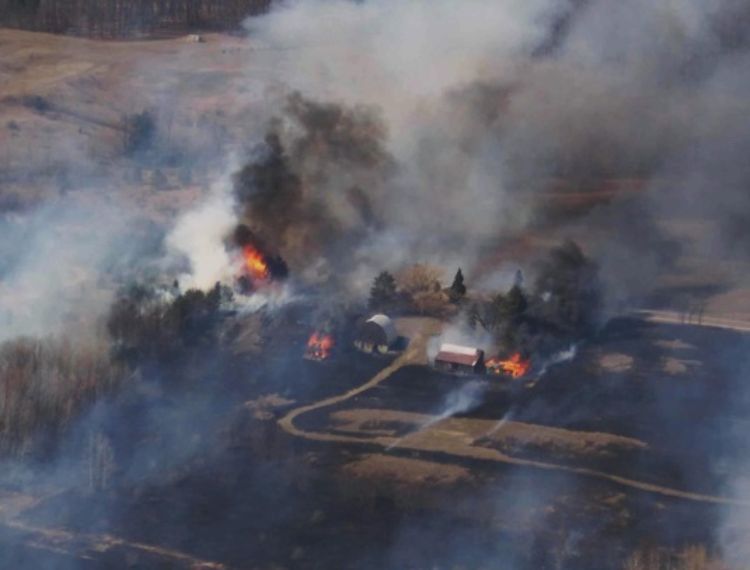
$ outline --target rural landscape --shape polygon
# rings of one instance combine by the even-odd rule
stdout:
[[[0,0],[0,568],[252,570],[744,570],[750,567],[750,173],[750,7],[738,0],[709,3],[594,0],[244,0],[122,1]]]

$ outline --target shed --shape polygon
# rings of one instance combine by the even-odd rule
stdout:
[[[398,336],[394,323],[386,314],[375,314],[364,322],[357,330],[354,343],[357,348],[365,352],[370,352],[377,351],[381,353],[386,353],[396,343]]]
[[[484,351],[478,348],[445,343],[440,346],[440,350],[435,358],[434,363],[435,368],[442,371],[458,373],[479,373],[483,371],[484,365]]]

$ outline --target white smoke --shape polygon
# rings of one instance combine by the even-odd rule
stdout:
[[[0,231],[2,259],[0,263],[0,341],[23,335],[43,335],[74,331],[78,335],[90,332],[98,317],[107,311],[115,288],[114,276],[121,268],[119,264],[137,247],[133,213],[123,204],[103,199],[94,193],[86,191],[66,198],[65,203],[53,201],[29,212],[0,218]]]
[[[225,245],[225,241],[237,224],[236,206],[229,182],[222,180],[214,184],[208,197],[195,208],[184,213],[178,220],[166,240],[167,247],[172,253],[185,258],[189,264],[189,271],[177,277],[182,290],[194,288],[205,290],[211,288],[217,283],[228,283],[235,276],[236,266]]]
[[[250,19],[245,23],[254,41],[270,49],[285,50],[277,58],[276,73],[283,83],[312,97],[354,104],[375,104],[383,110],[396,140],[403,142],[409,135],[410,127],[421,117],[432,122],[430,103],[442,97],[450,90],[480,79],[498,78],[512,72],[516,57],[531,49],[545,37],[550,20],[567,9],[568,3],[554,0],[468,0],[459,3],[452,0],[382,0],[375,2],[354,2],[346,0],[315,1],[295,0],[283,3],[264,17]]]
[[[486,383],[477,380],[473,380],[450,392],[445,399],[442,409],[436,414],[419,424],[413,433],[417,433],[425,430],[444,420],[459,414],[468,412],[480,405],[487,387]],[[386,449],[390,450],[398,446],[409,435],[405,435],[390,444]]]
[[[577,344],[573,344],[568,348],[554,353],[549,357],[545,359],[541,368],[536,376],[537,380],[543,377],[550,368],[556,365],[573,360],[577,353]]]
[[[347,0],[295,1],[282,3],[265,16],[246,21],[252,42],[263,47],[253,54],[263,63],[251,66],[248,78],[257,79],[256,67],[269,74],[269,82],[303,94],[310,99],[375,109],[382,117],[388,132],[387,147],[399,164],[395,176],[378,196],[369,188],[374,210],[388,223],[355,255],[374,267],[405,250],[425,261],[448,256],[461,260],[467,271],[477,255],[477,243],[527,224],[529,213],[508,197],[508,169],[503,142],[494,130],[493,121],[459,95],[480,85],[512,85],[527,63],[524,57],[545,38],[551,21],[569,8],[567,1],[470,0],[466,2],[414,0],[404,1],[352,2]],[[395,251],[387,245],[395,240],[402,245]],[[496,96],[488,106],[497,106],[503,96]]]
[[[188,269],[177,276],[180,291],[195,289],[207,291],[218,283],[234,288],[242,261],[238,254],[227,248],[227,241],[239,222],[236,202],[229,177],[225,176],[212,185],[208,194],[193,208],[188,210],[181,215],[166,238],[167,249],[170,257],[187,261]],[[272,282],[247,294],[235,290],[230,307],[242,313],[256,312],[261,309],[276,309],[300,298],[289,281],[281,283]]]
[[[427,349],[428,360],[432,363],[439,352],[441,345],[447,343],[482,349],[487,352],[497,344],[491,333],[479,327],[475,330],[471,330],[464,321],[460,320],[446,326],[438,336],[431,337],[428,342]]]

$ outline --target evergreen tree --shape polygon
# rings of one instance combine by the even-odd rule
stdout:
[[[484,328],[485,326],[480,315],[480,311],[479,307],[477,303],[473,303],[469,308],[467,317],[467,321],[468,325],[471,330],[476,330],[478,325],[480,325]]]
[[[153,147],[156,140],[157,131],[155,117],[148,111],[144,111],[140,113],[124,116],[122,120],[123,144],[125,154],[132,157],[145,155]]]
[[[573,336],[579,337],[590,333],[595,329],[601,304],[600,284],[597,265],[585,255],[578,245],[572,241],[566,241],[561,246],[554,248],[539,269],[534,288],[536,297],[542,300],[540,313],[543,318],[561,330]]]
[[[502,309],[502,319],[516,324],[523,316],[528,306],[528,302],[524,293],[519,285],[514,285],[507,294],[504,299],[504,303]]]
[[[464,282],[464,277],[461,269],[459,268],[455,276],[452,284],[450,288],[449,294],[451,301],[455,303],[459,301],[466,295],[467,289]]]
[[[504,344],[511,346],[516,344],[515,340],[517,337],[517,329],[523,324],[528,306],[528,301],[522,289],[518,285],[514,285],[506,294],[499,293],[493,299],[489,307],[489,324],[492,329],[502,340]]]
[[[393,306],[397,300],[396,280],[388,271],[383,271],[375,278],[370,293],[369,305],[371,309],[379,310],[385,310]]]

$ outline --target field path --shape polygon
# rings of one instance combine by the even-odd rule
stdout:
[[[376,386],[388,378],[399,369],[406,365],[424,363],[425,359],[426,346],[430,335],[422,333],[411,341],[407,350],[390,364],[367,382],[342,394],[334,396],[294,409],[278,421],[281,428],[291,435],[317,441],[336,441],[340,442],[363,441],[359,438],[344,436],[322,432],[311,432],[299,429],[294,424],[294,420],[299,416],[308,412],[328,407],[350,399]]]
[[[713,316],[709,314],[694,315],[686,315],[677,311],[661,310],[635,310],[633,314],[649,322],[672,324],[681,324],[697,326],[722,328],[744,332],[750,332],[750,321]]]

